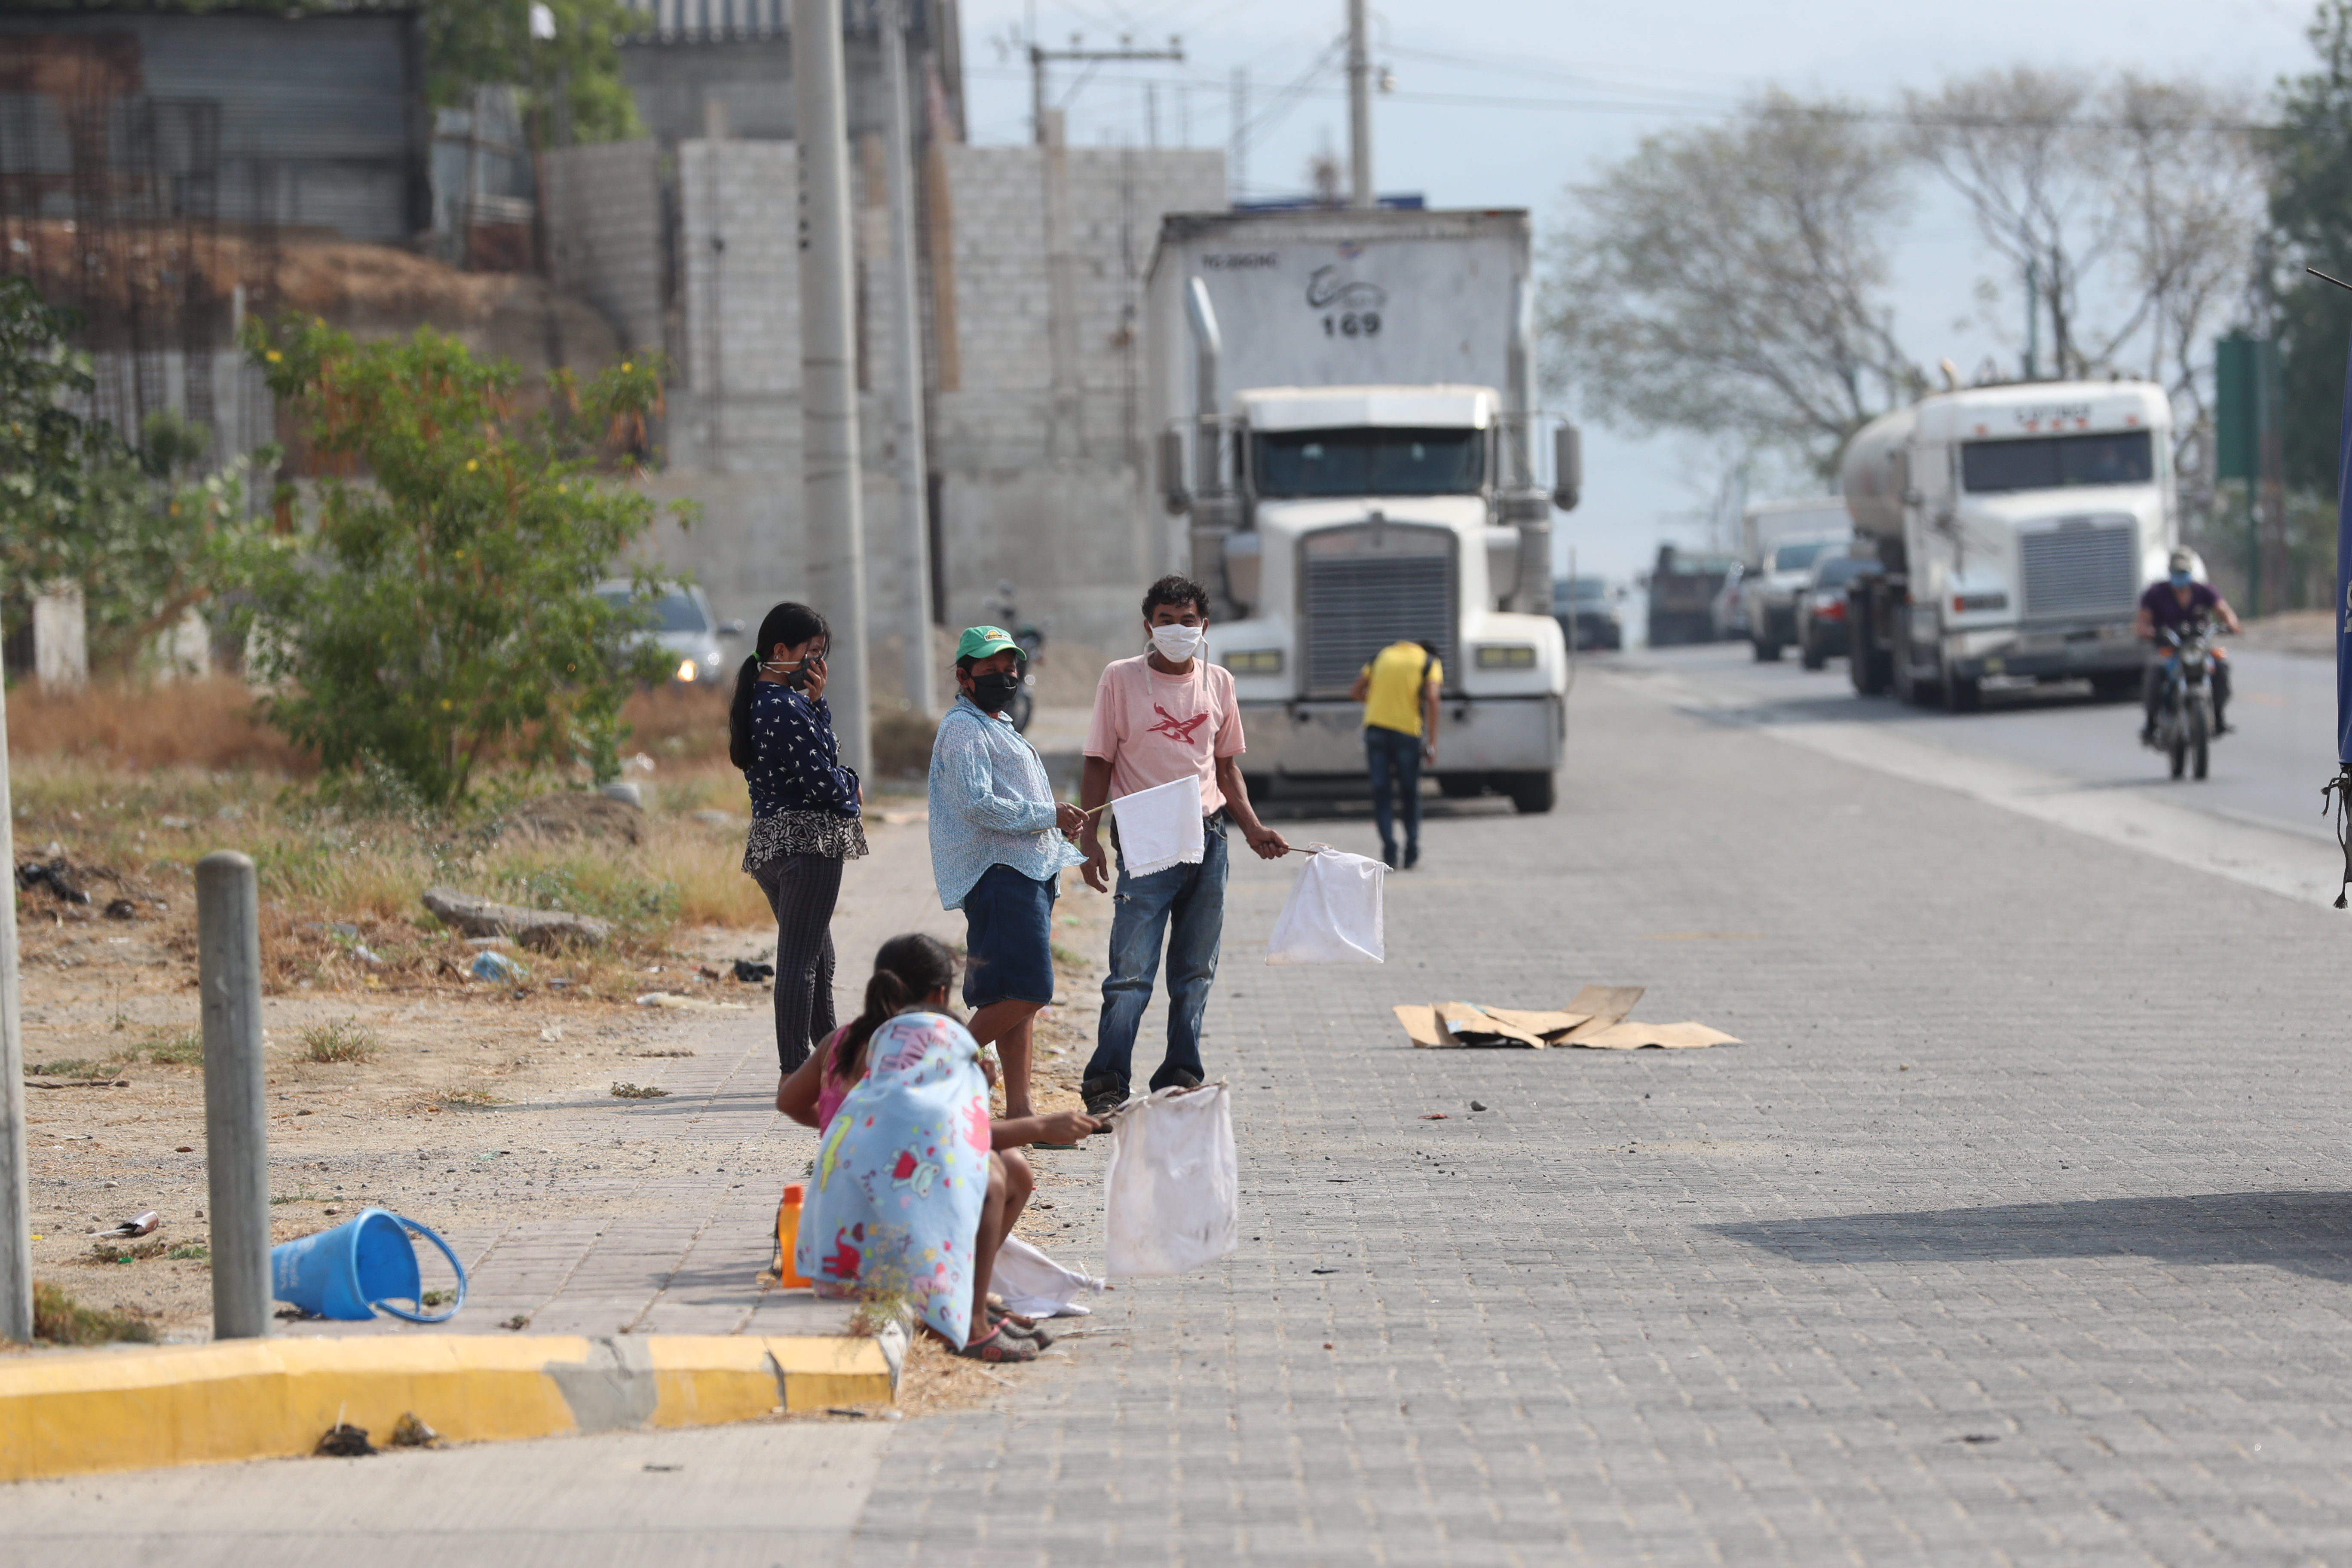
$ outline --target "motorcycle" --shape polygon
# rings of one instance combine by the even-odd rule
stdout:
[[[1025,733],[1034,713],[1036,671],[1054,619],[1048,616],[1042,624],[1021,624],[1012,582],[1000,579],[995,595],[983,601],[984,608],[1009,630],[1024,653],[1022,683],[1008,715],[1017,731]]]
[[[2155,725],[2149,744],[2168,755],[2170,776],[2178,780],[2189,771],[2198,781],[2208,777],[2210,742],[2216,731],[2210,679],[2217,657],[2210,626],[2201,620],[2184,629],[2167,629],[2159,637],[2164,654]]]

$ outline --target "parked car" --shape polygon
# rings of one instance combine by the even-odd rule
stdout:
[[[1622,647],[1622,615],[1617,602],[1618,595],[1605,580],[1592,577],[1559,578],[1554,581],[1554,613],[1572,649],[1618,649]]]
[[[1768,561],[1742,574],[1742,587],[1747,634],[1758,661],[1777,661],[1784,647],[1800,641],[1796,629],[1797,600],[1812,565],[1824,555],[1844,553],[1849,535],[1784,541],[1773,546]]]
[[[1797,595],[1795,637],[1804,668],[1821,670],[1829,658],[1848,653],[1848,590],[1853,583],[1881,573],[1881,562],[1840,552],[1816,559]]]
[[[608,605],[617,609],[636,605],[648,614],[649,626],[634,636],[633,643],[656,642],[675,659],[670,679],[676,684],[725,683],[729,678],[726,658],[719,646],[720,639],[740,636],[744,628],[741,621],[718,622],[701,588],[685,584],[659,595],[640,599],[627,580],[609,580],[598,585],[595,593]]]
[[[1709,607],[1716,640],[1746,640],[1749,634],[1743,584],[1749,574],[1744,563],[1734,565]]]

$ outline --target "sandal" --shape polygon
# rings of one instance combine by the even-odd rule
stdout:
[[[1050,1348],[1056,1342],[1036,1320],[1019,1318],[1007,1313],[992,1311],[989,1321],[993,1327],[1018,1339],[1033,1343],[1041,1351]]]
[[[956,1356],[992,1363],[1029,1363],[1036,1360],[1040,1352],[1035,1346],[1015,1341],[1003,1331],[1001,1327],[992,1329],[986,1337],[953,1349],[950,1353]]]

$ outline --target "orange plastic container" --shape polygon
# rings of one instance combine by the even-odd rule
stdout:
[[[780,1285],[788,1288],[809,1286],[812,1282],[794,1272],[794,1254],[797,1234],[804,1195],[803,1184],[790,1184],[784,1187],[776,1219],[777,1258],[775,1270]]]

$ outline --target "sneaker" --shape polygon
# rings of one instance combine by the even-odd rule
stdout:
[[[1108,1077],[1085,1079],[1080,1089],[1087,1114],[1099,1119],[1124,1104],[1129,1097],[1129,1085],[1118,1079]]]
[[[1396,869],[1399,866],[1399,857],[1396,848],[1391,845],[1383,844],[1381,851],[1381,859],[1386,868]]]
[[[1402,861],[1402,868],[1411,869],[1415,868],[1419,859],[1420,852],[1417,842],[1411,842],[1405,847]]]
[[[1163,1089],[1174,1089],[1181,1090],[1189,1090],[1199,1087],[1202,1080],[1200,1076],[1185,1069],[1179,1068],[1166,1071],[1155,1077],[1152,1086],[1155,1092]]]

